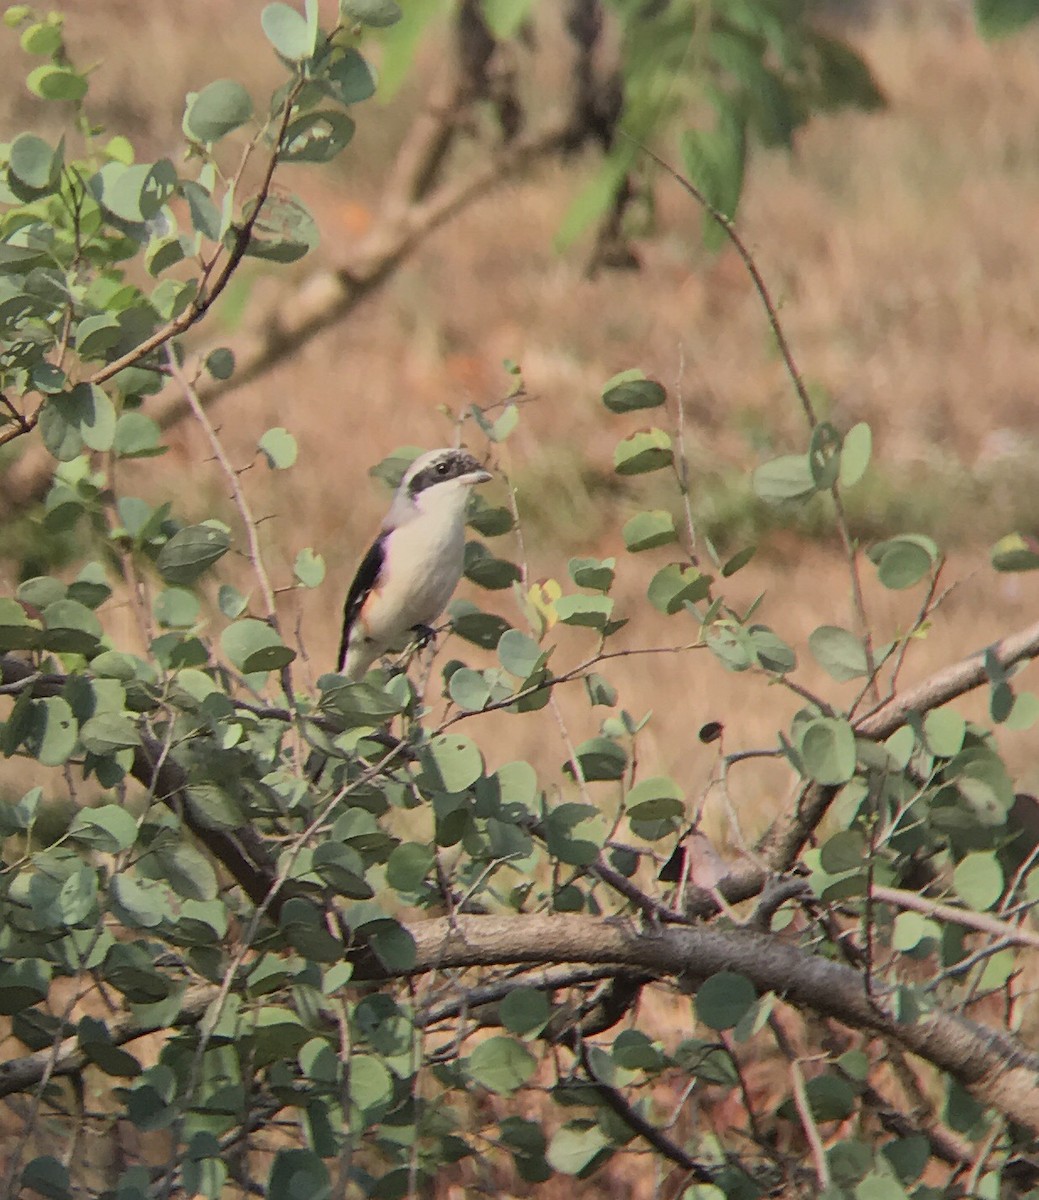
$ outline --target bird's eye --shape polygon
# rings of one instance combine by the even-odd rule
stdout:
[[[436,464],[436,471],[438,475],[442,476],[447,474],[449,469],[449,463],[446,461],[441,461]]]

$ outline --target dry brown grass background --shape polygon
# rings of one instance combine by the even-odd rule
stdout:
[[[745,477],[762,458],[805,444],[799,407],[768,337],[763,311],[735,254],[702,251],[699,214],[675,185],[658,183],[658,230],[638,244],[643,270],[587,277],[581,244],[561,255],[552,248],[560,220],[590,164],[551,168],[503,189],[442,229],[350,320],[316,338],[267,377],[222,399],[215,412],[234,462],[246,463],[262,430],[284,424],[300,439],[300,463],[283,475],[258,467],[245,480],[259,512],[275,581],[287,584],[295,551],[310,544],[327,556],[330,580],[315,595],[285,597],[286,614],[299,616],[313,678],[329,665],[337,641],[340,596],[386,499],[365,471],[400,444],[435,445],[452,439],[451,413],[504,395],[506,356],[521,363],[532,402],[500,459],[517,485],[532,575],[564,577],[569,553],[619,557],[618,608],[633,619],[626,645],[668,645],[688,638],[688,627],[657,617],[642,601],[647,580],[668,554],[625,556],[618,533],[622,521],[661,493],[647,480],[617,486],[610,468],[614,442],[635,423],[605,417],[597,393],[611,373],[636,364],[661,379],[684,406],[696,515],[730,551],[760,535],[763,550],[726,593],[742,603],[766,590],[761,616],[798,649],[804,683],[821,683],[806,651],[807,634],[820,623],[850,624],[848,576],[832,537],[760,528]],[[998,577],[987,564],[986,544],[1015,525],[1038,520],[1034,381],[1039,373],[1035,302],[1039,168],[1037,32],[986,45],[955,0],[879,5],[871,23],[846,31],[870,62],[890,103],[884,112],[819,118],[799,136],[795,155],[755,152],[738,223],[773,292],[800,365],[830,419],[842,427],[867,419],[874,429],[877,479],[851,507],[864,536],[900,529],[933,529],[954,546],[949,577],[963,580],[910,658],[907,681],[1027,620],[1036,589],[1032,577]],[[180,97],[215,77],[231,74],[261,94],[278,72],[257,25],[260,3],[151,4],[93,0],[68,6],[68,36],[80,60],[99,60],[93,107],[110,131],[134,136],[141,156],[179,153]],[[725,671],[699,651],[678,660],[632,659],[608,669],[632,713],[655,712],[641,751],[646,771],[674,773],[693,799],[705,790],[714,759],[693,737],[707,718],[727,723],[727,747],[775,744],[775,730],[798,706],[786,693]],[[334,170],[290,176],[319,216],[324,241],[314,257],[286,275],[250,270],[205,334],[208,345],[320,266],[333,263],[365,224],[400,130],[422,96],[420,81],[387,104],[361,106],[357,139]],[[224,502],[224,488],[195,429],[182,427],[167,458],[123,469],[122,486],[155,497],[174,489],[184,516]],[[547,745],[539,716],[498,722],[494,758],[521,754],[561,761],[564,745]],[[733,796],[752,830],[768,818],[786,785],[747,766]],[[869,610],[881,641],[904,628],[918,600],[873,587],[866,567]],[[13,126],[39,119],[19,86],[25,64],[10,34],[1,43]],[[595,732],[595,718],[574,703],[571,733],[576,740]],[[583,654],[589,641],[571,631],[556,661]],[[712,801],[708,822],[721,834],[729,822]],[[480,661],[480,653],[456,642],[446,650]],[[1010,751],[1029,773],[1027,745]]]
[[[307,656],[300,682],[328,668],[336,647],[342,591],[386,498],[365,471],[401,443],[432,446],[452,439],[451,412],[504,395],[503,357],[521,362],[531,402],[500,460],[517,485],[532,575],[564,577],[569,554],[618,555],[618,611],[633,617],[625,645],[667,645],[690,636],[689,627],[659,617],[643,602],[645,584],[667,555],[624,556],[618,530],[654,491],[641,481],[617,487],[611,473],[613,444],[633,423],[605,418],[597,395],[611,373],[636,364],[662,380],[684,406],[697,516],[735,550],[758,520],[738,483],[764,456],[804,446],[805,436],[795,396],[770,345],[763,312],[735,255],[701,250],[699,214],[675,186],[659,183],[659,229],[639,245],[642,271],[586,277],[582,246],[557,255],[552,238],[586,167],[546,169],[495,194],[438,233],[348,322],[321,335],[261,381],[227,396],[215,411],[233,461],[246,463],[265,428],[284,424],[301,442],[298,467],[277,476],[258,466],[244,478],[259,512],[274,580],[288,584],[296,550],[311,544],[328,559],[330,580],[316,594],[283,599],[290,623],[299,615]],[[908,660],[907,683],[1035,617],[1035,579],[997,576],[988,565],[987,544],[1016,524],[1039,523],[1035,379],[1039,378],[1036,289],[1039,272],[1039,30],[993,45],[978,39],[961,3],[894,0],[850,33],[890,99],[885,112],[818,118],[798,139],[796,155],[754,153],[739,225],[774,293],[797,359],[835,424],[872,423],[880,480],[853,511],[862,531],[932,528],[954,544],[948,578],[962,580]],[[67,5],[69,38],[80,60],[99,59],[95,110],[108,127],[139,140],[141,157],[178,153],[181,97],[217,76],[239,77],[259,95],[277,73],[258,27],[259,2],[82,0]],[[680,657],[624,660],[606,669],[630,712],[654,714],[639,753],[645,773],[674,773],[695,805],[706,796],[706,827],[723,842],[735,841],[726,807],[709,782],[716,760],[694,737],[704,720],[725,721],[727,747],[769,745],[800,702],[760,680],[728,674],[703,651]],[[736,604],[767,591],[760,615],[798,649],[803,683],[822,685],[805,648],[813,627],[851,622],[847,571],[833,537],[765,529],[760,555],[726,590]],[[293,179],[320,217],[324,245],[288,277],[303,280],[362,230],[394,144],[422,89],[413,86],[388,105],[359,108],[359,135],[336,170]],[[177,494],[180,515],[200,515],[226,492],[195,429],[183,427],[166,458],[123,470],[122,485],[145,495]],[[525,755],[554,769],[566,752],[555,728],[536,715],[472,723],[492,764]],[[747,835],[762,827],[786,794],[788,777],[746,766],[733,779],[732,796]],[[35,122],[15,37],[0,38],[10,130]],[[874,587],[867,565],[867,605],[880,641],[905,628],[919,600]],[[287,286],[286,278],[252,269],[215,321],[233,334],[242,313]],[[1006,743],[1024,787],[1039,783],[1030,734]],[[574,741],[594,734],[597,720],[572,694],[563,706]],[[575,660],[591,645],[578,631],[565,636],[556,665]],[[108,625],[131,636],[129,615],[111,605]],[[484,662],[478,651],[454,641],[441,651]]]

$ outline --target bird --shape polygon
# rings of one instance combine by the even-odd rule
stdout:
[[[337,671],[351,681],[361,680],[377,658],[405,644],[412,632],[423,645],[434,637],[432,626],[451,598],[463,570],[465,513],[471,489],[494,478],[468,451],[446,447],[421,454],[412,462],[401,480],[379,532],[356,571],[345,602]]]

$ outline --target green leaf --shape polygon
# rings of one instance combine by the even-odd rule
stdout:
[[[542,651],[540,646],[529,636],[516,629],[505,630],[499,640],[497,650],[499,659],[506,670],[521,679],[526,679],[542,664]]]
[[[641,409],[659,407],[666,402],[666,391],[657,381],[646,378],[640,370],[635,369],[622,372],[609,380],[604,386],[601,393],[602,401],[609,411],[620,414]]]
[[[97,755],[105,755],[127,748],[133,748],[140,744],[140,739],[133,721],[122,712],[103,712],[89,718],[80,728],[79,735],[81,743],[88,752]]]
[[[278,670],[286,666],[296,658],[295,651],[285,645],[276,631],[263,621],[246,617],[226,627],[221,636],[221,646],[233,665],[245,674]]]
[[[854,731],[847,721],[837,718],[820,717],[807,722],[800,731],[800,750],[805,769],[810,777],[819,783],[832,785],[846,782],[855,774],[856,758]]]
[[[992,548],[990,556],[993,567],[1001,572],[1022,572],[1039,568],[1039,540],[1031,536],[1013,532],[1001,538]]]
[[[720,1031],[734,1028],[748,1011],[757,1001],[757,992],[750,980],[738,973],[722,971],[705,980],[696,993],[695,1005],[698,1018],[711,1028]]]
[[[95,614],[83,604],[70,599],[62,599],[44,608],[43,617],[46,632],[43,638],[45,648],[60,653],[74,653],[88,655],[95,651],[102,634],[101,626]]]
[[[81,843],[107,853],[118,853],[133,845],[137,837],[137,824],[133,816],[120,806],[115,804],[79,810],[69,828],[69,836]]]
[[[537,1070],[537,1060],[527,1047],[509,1036],[493,1036],[478,1044],[465,1062],[465,1072],[471,1080],[495,1093],[509,1095],[529,1081]]]
[[[975,18],[979,32],[986,38],[993,39],[1007,36],[1016,32],[1039,16],[1039,0],[974,0],[974,8]]]
[[[31,92],[46,100],[77,102],[83,99],[88,89],[88,79],[74,69],[53,64],[40,65],[28,74],[25,84]]]
[[[576,749],[576,754],[584,779],[588,782],[622,779],[627,763],[627,756],[623,748],[609,739],[598,737],[581,743]],[[575,775],[572,767],[569,761],[564,768],[569,775]]]
[[[57,1159],[50,1155],[42,1155],[34,1158],[25,1164],[20,1176],[21,1188],[29,1189],[50,1200],[69,1200],[72,1194],[68,1169]]]
[[[386,28],[401,20],[402,10],[396,0],[339,0],[340,13],[344,21],[357,23],[375,28]]]
[[[666,566],[656,573],[649,585],[647,594],[652,605],[659,611],[669,615],[682,611],[686,602],[694,603],[708,597],[713,580],[711,576],[703,574],[695,567],[674,563]]]
[[[546,1159],[553,1169],[565,1175],[579,1175],[610,1143],[597,1123],[581,1122],[571,1122],[558,1129],[552,1137],[546,1153]]]
[[[833,679],[844,682],[869,674],[865,647],[861,639],[843,628],[832,626],[821,626],[812,632],[808,640],[810,649],[816,660]]]
[[[0,652],[34,648],[40,643],[42,636],[42,623],[29,617],[22,605],[15,600],[0,596]]]
[[[290,61],[300,61],[313,55],[316,43],[316,31],[301,14],[287,4],[278,2],[267,5],[261,15],[261,25],[266,36],[279,55]]]
[[[417,948],[409,931],[395,920],[388,918],[369,922],[355,930],[363,936],[387,970],[393,972],[407,972],[414,966],[417,956]]]
[[[221,79],[211,83],[189,98],[183,124],[187,135],[202,143],[213,143],[249,121],[253,114],[253,105],[248,92],[239,82],[228,79]]]
[[[966,729],[966,721],[958,713],[946,707],[929,711],[923,721],[924,736],[928,748],[933,755],[940,758],[952,758],[962,750]]]
[[[683,132],[681,143],[681,152],[688,175],[715,208],[730,218],[735,215],[742,189],[746,156],[746,130],[743,116],[735,106],[716,100],[716,121],[714,130],[696,129]],[[714,220],[705,215],[705,240],[709,246],[721,245],[722,235]]]
[[[269,469],[287,469],[295,463],[298,453],[298,447],[295,437],[285,429],[280,427],[275,427],[263,434],[258,443],[259,448],[266,458]]]
[[[282,1148],[277,1151],[270,1169],[265,1193],[269,1200],[327,1200],[331,1193],[331,1182],[328,1170],[323,1161],[314,1150],[299,1148]]]
[[[158,623],[165,628],[191,628],[199,618],[200,604],[198,598],[191,592],[184,588],[172,587],[164,589],[157,594],[153,602],[153,612]]]
[[[774,504],[796,499],[813,494],[817,489],[807,455],[786,455],[760,465],[754,472],[752,483],[755,494],[768,503]]]
[[[639,821],[649,821],[668,820],[682,815],[685,810],[684,796],[681,789],[675,781],[669,777],[653,777],[637,783],[628,793],[626,800],[628,819]]]
[[[281,162],[328,162],[339,154],[351,141],[355,130],[355,123],[347,114],[334,110],[320,110],[305,113],[290,124],[283,139],[283,149],[279,157]]]
[[[541,1032],[551,1015],[551,1006],[544,992],[534,987],[520,986],[509,992],[502,1001],[499,1010],[503,1025],[509,1032],[518,1036],[532,1035]]]
[[[335,55],[326,66],[321,81],[328,91],[340,104],[347,106],[360,102],[371,97],[375,93],[376,83],[372,69],[360,54],[351,46]]]
[[[967,854],[955,867],[953,875],[953,884],[957,893],[968,907],[979,912],[989,910],[999,901],[1004,889],[1004,874],[995,853],[988,851]]]
[[[929,575],[939,558],[938,548],[931,539],[923,535],[904,535],[877,544],[868,550],[868,556],[877,568],[879,581],[889,590],[902,590],[913,586]]]
[[[112,448],[119,458],[153,457],[165,453],[166,448],[161,442],[161,433],[159,425],[150,417],[139,411],[131,410],[122,413],[118,418],[113,438]]]
[[[864,475],[869,465],[872,449],[872,436],[870,426],[863,421],[854,426],[845,434],[841,448],[840,457],[839,482],[842,487],[850,487],[859,482]]]
[[[556,602],[555,607],[559,621],[568,625],[603,629],[610,620],[614,605],[613,599],[603,596],[569,595],[560,597]]]
[[[452,700],[462,709],[471,712],[482,711],[491,699],[491,687],[481,672],[467,668],[460,668],[452,673],[448,685],[448,692]]]
[[[156,565],[164,581],[169,584],[189,585],[195,582],[210,566],[221,558],[231,546],[230,537],[226,530],[215,526],[202,524],[185,527],[177,532],[162,548],[156,560]]]
[[[386,864],[386,878],[388,885],[397,891],[410,893],[419,891],[432,868],[435,860],[435,855],[432,845],[404,842],[395,847]]]
[[[19,182],[32,191],[44,191],[54,186],[62,168],[62,155],[41,138],[31,133],[21,133],[14,140],[10,147],[8,162],[10,172]]]
[[[568,570],[572,579],[577,586],[604,592],[608,592],[613,583],[615,575],[616,559],[612,557],[602,560],[591,558],[570,558],[568,565]]]
[[[456,734],[443,734],[432,738],[424,749],[422,757],[424,774],[428,775],[430,785],[448,793],[460,793],[471,787],[484,773],[483,757],[477,746],[467,738]]]
[[[235,367],[235,356],[233,351],[226,347],[220,347],[208,353],[204,366],[214,379],[224,381],[232,377]]]
[[[820,852],[820,864],[825,872],[834,875],[861,869],[867,856],[867,845],[865,837],[859,829],[843,829],[831,836],[823,845]]]
[[[670,466],[673,462],[672,440],[665,431],[654,427],[637,431],[619,443],[614,451],[614,470],[620,475],[635,475],[649,473]]]
[[[484,546],[477,542],[469,542],[465,544],[464,557],[464,576],[486,590],[504,590],[520,580],[521,574],[517,565],[507,560],[497,558]]]
[[[39,428],[45,445],[53,457],[63,462],[70,461],[81,453],[84,446],[101,451],[111,448],[114,440],[116,421],[114,409],[107,395],[97,385],[79,384],[70,391],[49,397],[40,415]]]
[[[297,554],[294,565],[294,575],[305,588],[316,588],[322,583],[325,577],[325,561],[323,556],[317,553],[311,547],[305,547]]]
[[[269,195],[264,204],[260,216],[255,222],[246,250],[248,256],[281,263],[297,262],[318,245],[320,238],[319,229],[313,217],[301,200],[291,196]]]
[[[622,534],[626,548],[633,553],[651,549],[677,540],[677,534],[672,514],[663,510],[648,510],[637,514],[624,524]]]
[[[19,602],[40,609],[44,609],[67,596],[67,587],[61,581],[50,576],[35,576],[22,582],[17,588],[16,597]]]
[[[10,1016],[47,998],[53,971],[50,964],[40,959],[25,958],[14,962],[0,964],[0,1014]]]

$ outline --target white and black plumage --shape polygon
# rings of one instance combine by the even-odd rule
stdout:
[[[465,514],[471,488],[493,477],[466,451],[448,448],[421,454],[405,472],[377,537],[360,563],[347,596],[337,670],[351,680],[361,679],[375,660],[390,650],[403,648],[413,630],[421,637],[431,636],[431,626],[445,608],[461,577],[463,565]]]

